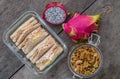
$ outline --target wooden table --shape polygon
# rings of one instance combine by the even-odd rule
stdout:
[[[26,11],[30,10],[34,10],[35,11],[39,14],[41,15],[47,3],[54,1],[62,2],[65,6],[71,13],[72,16],[74,14],[72,13],[78,12],[84,14],[96,14],[100,13],[103,15],[102,16],[99,33],[102,38],[101,39],[100,48],[102,52],[104,57],[103,68],[101,72],[91,79],[120,79],[120,32],[120,11],[119,9],[120,5],[120,1],[118,0],[0,0],[0,79],[64,79],[67,77],[72,77],[72,73],[69,70],[67,64],[67,57],[62,60],[53,68],[44,76],[41,78],[39,78],[33,74],[27,69],[23,63],[21,63],[19,59],[4,45],[2,39],[2,35],[4,30],[9,27],[9,25],[13,23],[16,19]],[[67,45],[69,49],[75,44],[72,42],[64,32],[61,28],[61,26],[56,26],[58,27],[51,26],[51,27],[61,38]]]

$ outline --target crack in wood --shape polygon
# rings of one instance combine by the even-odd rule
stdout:
[[[20,69],[21,71],[21,67],[22,69],[25,65],[24,63],[22,66],[18,68],[19,69],[15,71],[8,79],[11,79]]]

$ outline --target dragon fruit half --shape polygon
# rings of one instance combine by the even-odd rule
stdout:
[[[76,13],[75,14],[68,22],[63,24],[62,26],[64,30],[72,40],[73,41],[76,43],[79,43],[77,42],[81,39],[88,39],[90,37],[91,33],[96,32],[94,33],[98,32],[98,24],[97,23],[100,18],[100,14],[95,15],[91,16],[87,15],[84,15]]]
[[[52,2],[48,4],[47,4],[46,8],[43,13],[43,16],[42,16],[44,20],[51,24],[56,25],[62,24],[66,19],[67,18],[69,14],[66,9],[63,5],[62,3],[58,2]]]

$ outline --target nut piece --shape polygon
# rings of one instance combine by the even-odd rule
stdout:
[[[74,51],[71,57],[72,69],[73,67],[74,71],[80,74],[85,75],[89,75],[95,72],[99,66],[100,62],[100,58],[99,54],[97,50],[91,46],[83,46],[75,50],[75,53]]]

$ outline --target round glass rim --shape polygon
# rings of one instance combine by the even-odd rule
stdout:
[[[69,53],[68,58],[68,66],[71,72],[76,76],[82,78],[89,78],[94,76],[100,72],[102,68],[103,62],[103,56],[99,48],[93,45],[89,44],[80,44],[75,46],[74,46]],[[89,75],[86,75],[80,74],[74,71],[74,69],[72,67],[71,61],[71,57],[75,50],[83,46],[90,46],[94,48],[95,48],[95,49],[98,53],[100,56],[100,65],[99,66],[95,72]]]

